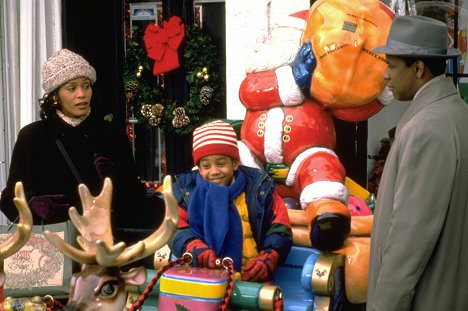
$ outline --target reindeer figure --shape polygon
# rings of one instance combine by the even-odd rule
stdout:
[[[105,179],[102,191],[96,198],[91,195],[88,188],[83,184],[79,185],[79,192],[83,207],[83,213],[81,217],[73,206],[69,210],[69,217],[81,235],[77,236],[77,242],[83,250],[78,249],[68,244],[64,240],[54,233],[49,231],[44,232],[46,238],[62,252],[73,260],[82,264],[80,273],[73,274],[68,302],[65,310],[100,310],[119,311],[124,309],[126,298],[125,285],[142,285],[146,282],[147,273],[144,267],[133,268],[128,272],[121,272],[120,267],[150,255],[163,246],[172,238],[177,228],[178,220],[178,208],[177,203],[172,193],[171,178],[167,175],[163,184],[163,194],[165,202],[165,218],[159,228],[146,239],[128,247],[122,241],[114,246],[110,221],[112,189],[112,183],[109,177]]]
[[[33,220],[32,215],[26,200],[22,183],[18,181],[15,186],[15,196],[14,201],[19,213],[19,220],[16,231],[12,234],[0,244],[0,302],[3,302],[3,287],[6,277],[3,267],[4,260],[19,250],[29,240],[32,228]]]

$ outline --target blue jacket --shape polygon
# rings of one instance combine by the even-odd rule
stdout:
[[[257,245],[258,251],[272,249],[276,250],[280,256],[280,262],[283,262],[290,250],[292,245],[292,233],[286,208],[282,202],[280,197],[275,191],[275,185],[273,179],[265,172],[251,167],[240,166],[239,168],[245,176],[245,188],[246,200],[249,216],[249,221],[255,241]],[[174,238],[172,244],[172,251],[177,257],[181,257],[185,251],[187,243],[195,238],[194,234],[188,227],[187,208],[189,204],[191,195],[196,186],[196,179],[199,174],[198,170],[176,175],[176,181],[173,185],[173,191],[176,198],[179,203],[180,216],[179,225],[179,229]]]

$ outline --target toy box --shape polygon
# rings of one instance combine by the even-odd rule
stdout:
[[[228,279],[228,272],[225,270],[217,270],[189,267],[191,266],[177,266],[168,270],[161,276],[159,298],[159,309],[167,311],[178,310],[182,308],[188,310],[219,310],[220,305],[225,295]]]

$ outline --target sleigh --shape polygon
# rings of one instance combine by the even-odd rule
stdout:
[[[304,211],[298,210],[289,210],[292,224],[294,245],[284,263],[276,269],[273,284],[261,284],[241,281],[234,276],[233,284],[229,285],[229,272],[227,268],[216,271],[191,267],[188,263],[180,262],[166,271],[167,266],[179,259],[172,256],[168,245],[155,252],[153,261],[154,269],[147,269],[148,277],[144,285],[128,287],[128,294],[126,306],[130,308],[136,302],[143,299],[144,303],[140,305],[141,310],[219,310],[228,295],[229,308],[235,310],[278,310],[278,304],[285,310],[342,310],[344,305],[360,307],[365,301],[367,281],[367,254],[361,250],[368,248],[369,238],[369,223],[372,217],[363,217],[358,221],[352,222],[351,237],[347,239],[343,248],[334,252],[323,252],[312,247],[303,222],[305,218]],[[347,179],[346,185],[350,194],[365,199],[369,198],[369,193],[350,179]],[[230,285],[233,289],[228,294]]]
[[[340,310],[344,299],[344,282],[343,277],[344,255],[334,253],[324,253],[309,247],[293,246],[290,253],[283,264],[277,268],[272,284],[263,284],[234,280],[233,290],[229,302],[231,310],[275,310],[280,304],[284,310]],[[178,265],[162,273],[140,309],[145,311],[164,310],[219,310],[225,295],[225,290],[219,290],[226,287],[228,280],[228,272],[195,268],[188,266]],[[141,286],[128,288],[127,308],[130,308],[144,293],[156,275],[157,270],[148,269],[148,278],[146,283]],[[167,265],[167,259],[169,249],[165,248],[155,254],[155,266],[162,266]],[[278,300],[283,300],[279,305]]]
[[[122,310],[125,306],[130,310],[299,310],[340,310],[343,303],[348,297],[347,289],[358,287],[354,283],[346,284],[347,265],[353,258],[348,251],[322,252],[307,245],[311,239],[294,236],[295,244],[283,264],[276,269],[273,283],[265,284],[241,281],[236,273],[229,258],[220,259],[219,269],[196,268],[191,265],[190,255],[186,254],[183,258],[173,258],[167,245],[177,228],[178,215],[177,204],[173,196],[170,178],[166,177],[164,184],[163,194],[165,205],[165,216],[162,224],[148,237],[128,247],[121,242],[114,245],[111,233],[110,214],[110,199],[112,195],[112,182],[107,178],[102,191],[96,198],[91,195],[85,185],[80,185],[79,189],[84,211],[80,216],[75,209],[71,208],[70,217],[80,234],[77,240],[83,250],[78,249],[66,242],[55,233],[46,231],[45,236],[58,250],[76,262],[81,264],[81,270],[72,276],[67,306],[75,310]],[[153,269],[138,267],[123,272],[122,267],[154,254]],[[14,299],[8,298],[2,305],[15,303]],[[22,207],[28,211],[27,205],[23,199]],[[367,282],[359,281],[360,286]],[[291,217],[294,226],[295,219]],[[26,234],[22,240],[27,239]]]

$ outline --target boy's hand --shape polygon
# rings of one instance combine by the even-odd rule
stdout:
[[[247,263],[241,277],[241,281],[262,282],[271,280],[279,258],[279,254],[274,250],[268,250],[264,251],[261,251],[259,256],[253,259]]]
[[[195,266],[213,269],[215,268],[216,255],[213,249],[209,248],[201,239],[196,239],[191,241],[187,244],[186,251],[192,254],[193,258],[193,265]]]

